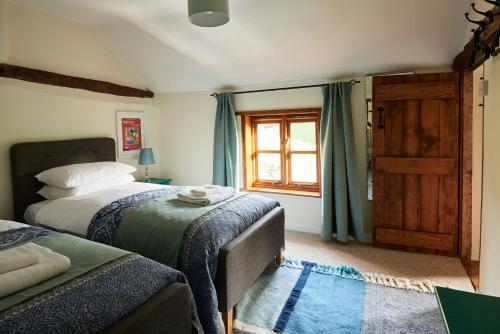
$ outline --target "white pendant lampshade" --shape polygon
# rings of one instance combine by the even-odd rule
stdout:
[[[189,18],[190,22],[198,26],[205,27],[214,27],[223,25],[229,21],[229,9],[228,0],[188,0],[188,6]]]

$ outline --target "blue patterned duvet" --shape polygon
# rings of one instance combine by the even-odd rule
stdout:
[[[30,241],[50,248],[50,244],[56,245],[58,252],[71,257],[73,253],[65,254],[60,248],[62,244],[73,243],[79,250],[79,256],[71,258],[72,266],[67,273],[15,294],[0,299],[0,333],[99,333],[113,324],[148,300],[161,290],[176,282],[186,283],[185,276],[180,272],[133,253],[115,250],[109,247],[103,246],[76,237],[31,227],[0,231],[0,250],[15,246]],[[91,256],[96,255],[105,258],[107,248],[118,255],[115,258],[86,271],[85,255]],[[51,280],[63,280],[64,275],[72,275],[72,271],[79,268],[84,273],[51,287]],[[196,310],[193,306],[193,324],[197,324]],[[98,254],[93,248],[101,249]],[[88,254],[82,253],[87,248]]]
[[[220,326],[217,295],[214,282],[216,277],[219,251],[223,246],[235,238],[273,209],[279,206],[279,203],[268,198],[252,194],[245,194],[238,197],[233,198],[222,205],[216,206],[192,220],[186,228],[179,234],[179,247],[177,257],[177,268],[185,274],[191,287],[196,302],[199,318],[206,333],[216,333],[220,331]],[[165,217],[159,214],[160,209],[156,205],[142,221],[139,214],[147,210],[140,210],[154,202],[172,200],[172,195],[183,189],[179,187],[166,187],[163,189],[140,193],[119,199],[101,209],[94,217],[88,228],[88,238],[97,241],[112,244],[119,238],[120,230],[120,224],[125,220],[130,230],[130,222],[127,215],[136,217],[134,222],[137,226],[141,226],[142,230],[137,229],[137,233],[128,233],[129,241],[127,245],[134,245],[133,249],[127,248],[124,243],[118,243],[118,247],[128,249],[158,261],[164,262],[159,254],[151,253],[151,249],[159,253],[168,247],[173,237],[165,238],[158,237],[162,227],[175,224],[175,221],[169,220],[151,222],[151,215],[157,215],[157,220]],[[184,217],[190,213],[175,213],[170,212],[169,217]],[[156,234],[154,228],[158,229]]]

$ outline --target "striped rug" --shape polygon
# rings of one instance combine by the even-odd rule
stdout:
[[[287,259],[280,267],[270,266],[245,295],[235,308],[235,333],[411,333],[446,333],[444,325],[434,293],[434,284],[428,281],[418,282],[378,274],[362,273],[351,267],[341,266],[327,266],[314,263]]]

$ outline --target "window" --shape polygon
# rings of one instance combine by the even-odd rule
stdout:
[[[257,112],[241,112],[242,122],[244,181],[246,189],[318,195],[320,191],[320,168],[319,135],[320,108],[311,108],[309,109],[261,111]]]

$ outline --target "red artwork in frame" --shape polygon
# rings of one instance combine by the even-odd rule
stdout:
[[[138,155],[140,151],[145,145],[144,120],[144,112],[138,112],[118,111],[116,116],[118,147],[118,157]]]
[[[122,118],[121,121],[123,150],[124,152],[139,150],[142,148],[142,137],[141,139],[142,131],[142,124],[140,118]]]

